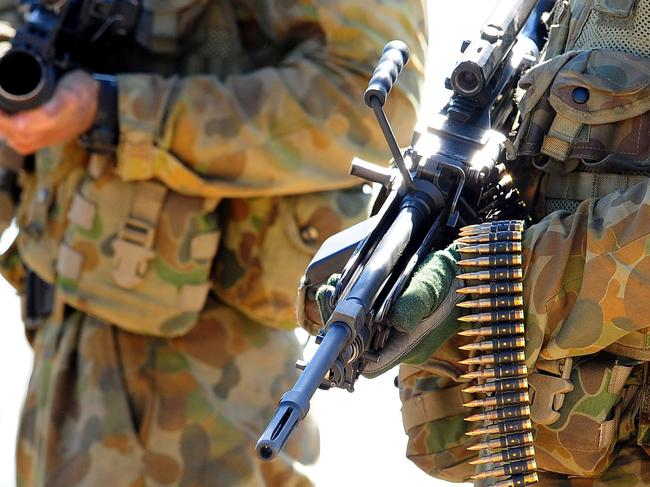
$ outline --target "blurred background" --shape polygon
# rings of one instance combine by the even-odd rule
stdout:
[[[307,469],[319,487],[340,487],[372,485],[378,487],[405,485],[411,487],[456,485],[431,478],[405,459],[406,437],[402,428],[399,397],[393,383],[396,371],[371,381],[364,379],[359,380],[354,395],[341,390],[317,391],[310,413],[318,418],[321,430],[321,458],[318,464]],[[0,465],[0,487],[15,487],[14,446],[18,417],[25,392],[32,360],[31,351],[24,338],[18,300],[12,288],[0,278],[0,384]],[[495,4],[496,0],[428,0],[429,28],[430,34],[427,85],[421,118],[435,110],[444,99],[443,80],[452,68],[462,40],[475,35]],[[10,229],[1,237],[0,250],[4,249],[16,234]]]

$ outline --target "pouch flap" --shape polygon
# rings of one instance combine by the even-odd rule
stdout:
[[[560,114],[573,121],[589,125],[607,124],[633,118],[650,110],[650,60],[626,53],[604,50],[593,50],[580,53],[564,65],[559,71],[551,88],[549,99],[551,106]]]

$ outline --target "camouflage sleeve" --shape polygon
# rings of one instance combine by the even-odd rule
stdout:
[[[323,0],[301,1],[275,2],[267,11],[269,18],[258,20],[267,26],[270,37],[280,45],[293,38],[302,39],[276,64],[220,79],[211,75],[193,75],[172,79],[142,74],[118,76],[120,121],[117,173],[126,180],[140,180],[156,177],[178,192],[213,198],[230,198],[302,193],[348,187],[359,182],[348,175],[350,161],[355,156],[377,161],[388,159],[386,147],[371,110],[363,104],[362,95],[385,43],[396,38],[404,40],[412,50],[411,60],[387,105],[395,131],[407,143],[414,123],[423,73],[426,32],[424,7],[422,0]]]
[[[553,359],[594,353],[622,340],[629,340],[629,336],[647,327],[648,305],[650,298],[650,198],[649,180],[621,192],[612,193],[600,199],[584,201],[574,214],[555,212],[525,232],[525,264],[524,285],[527,310],[527,359],[532,365],[538,358]]]

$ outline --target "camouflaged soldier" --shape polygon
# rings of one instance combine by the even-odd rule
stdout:
[[[52,316],[27,315],[35,361],[18,440],[18,485],[228,486],[311,485],[296,464],[313,460],[318,450],[314,426],[306,428],[284,457],[273,463],[259,463],[253,456],[254,441],[274,409],[277,396],[295,380],[294,362],[300,351],[293,334],[295,286],[303,269],[324,238],[365,216],[368,197],[347,174],[353,155],[381,161],[385,143],[371,115],[359,98],[386,41],[403,38],[412,48],[412,66],[393,98],[393,122],[404,135],[412,128],[423,69],[425,14],[420,0],[260,1],[144,0],[142,18],[136,38],[110,60],[116,75],[96,81],[80,70],[63,77],[52,100],[41,108],[12,116],[0,115],[0,131],[11,147],[23,154],[36,153],[19,171],[20,196],[16,216],[20,232],[15,246],[3,258],[6,275],[29,303],[29,275],[56,286]],[[96,124],[96,113],[113,109],[119,129],[114,160],[81,149],[75,139]],[[13,1],[2,3],[10,14]]]
[[[540,486],[644,486],[650,484],[650,384],[647,365],[650,357],[650,169],[650,0],[557,0],[551,22],[550,37],[541,63],[525,74],[520,86],[526,91],[520,104],[523,120],[510,154],[524,168],[522,180],[541,221],[524,232],[524,303],[526,310],[526,363],[528,367],[537,464],[540,470]],[[462,406],[476,397],[463,391],[469,384],[460,377],[469,368],[460,361],[468,355],[457,348],[475,339],[455,335],[454,299],[446,299],[459,256],[453,250],[438,252],[420,268],[389,316],[398,330],[407,331],[419,323],[429,323],[436,335],[454,337],[430,347],[424,357],[410,357],[411,365],[402,365],[399,374],[404,423],[409,439],[407,455],[427,473],[451,481],[467,481],[475,470],[469,463],[477,454],[465,449],[479,438],[464,435],[472,427],[464,421],[469,411]]]

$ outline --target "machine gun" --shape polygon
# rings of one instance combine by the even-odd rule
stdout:
[[[257,443],[258,457],[268,460],[274,458],[282,448],[295,428],[308,412],[310,400],[317,388],[339,387],[352,391],[360,374],[373,375],[386,364],[382,352],[391,333],[396,333],[387,320],[388,310],[404,289],[416,267],[430,251],[443,248],[453,240],[459,227],[500,218],[522,217],[516,189],[510,187],[503,155],[503,144],[517,117],[514,95],[519,78],[537,59],[544,35],[540,20],[551,2],[534,0],[501,1],[475,40],[464,44],[461,58],[446,83],[453,92],[444,108],[425,127],[417,129],[411,146],[401,153],[383,109],[388,94],[408,59],[408,48],[397,40],[386,46],[364,96],[364,101],[374,111],[390,149],[397,168],[387,169],[357,160],[353,161],[351,173],[383,186],[383,204],[373,217],[328,239],[311,262],[301,284],[301,291],[310,296],[332,273],[341,272],[336,285],[333,313],[316,341],[320,346],[292,389],[282,396],[277,411]]]
[[[133,34],[138,25],[141,9],[141,0],[23,0],[21,7],[25,12],[25,24],[17,30],[11,47],[0,60],[0,109],[12,113],[38,107],[52,96],[58,80],[65,72],[83,65],[88,69],[104,58],[101,53],[108,49],[108,44]]]

